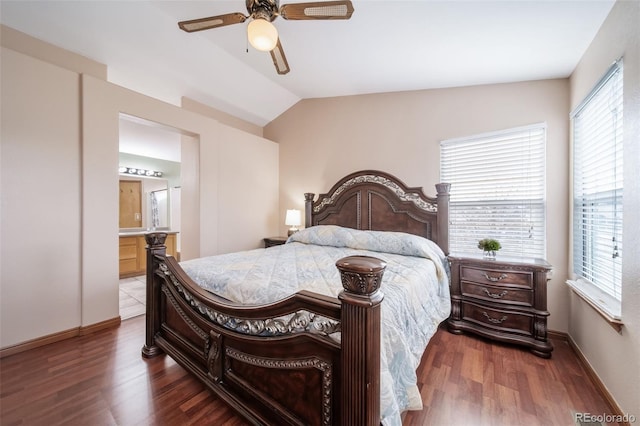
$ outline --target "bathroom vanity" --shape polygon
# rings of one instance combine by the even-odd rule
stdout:
[[[119,232],[119,277],[124,278],[142,275],[146,274],[146,244],[144,235],[147,231],[141,231],[137,232]],[[160,231],[169,234],[166,240],[167,254],[178,258],[177,253],[177,232],[173,231]]]

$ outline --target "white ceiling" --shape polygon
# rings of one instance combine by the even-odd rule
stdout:
[[[350,21],[287,21],[281,18],[274,20],[292,72],[283,76],[277,75],[268,53],[247,49],[246,23],[189,34],[178,29],[177,21],[235,12],[246,12],[244,0],[116,1],[0,0],[0,19],[2,24],[108,65],[109,81],[177,105],[185,96],[261,126],[266,125],[301,99],[449,87],[567,77],[573,70],[612,7],[614,0],[483,1],[353,0],[355,10]]]

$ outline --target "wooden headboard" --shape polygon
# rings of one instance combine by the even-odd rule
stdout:
[[[341,179],[325,194],[320,194],[315,202],[313,193],[305,193],[305,226],[324,225],[335,225],[364,230],[395,231],[420,235],[437,243],[445,254],[449,254],[449,239],[448,234],[449,194],[450,184],[444,183],[436,184],[437,196],[433,198],[426,196],[421,188],[410,188],[397,178],[387,173],[374,170],[363,170],[351,174]]]

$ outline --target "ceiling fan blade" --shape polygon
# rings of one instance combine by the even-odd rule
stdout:
[[[244,22],[247,18],[246,16],[241,13],[232,13],[221,15],[179,22],[178,24],[181,29],[187,32],[193,32],[211,29],[220,27]]]
[[[278,40],[276,47],[272,50],[270,52],[273,62],[278,74],[283,75],[289,73],[290,69],[279,39]]]
[[[347,0],[335,1],[315,2],[287,4],[282,6],[279,11],[280,15],[285,19],[290,20],[313,20],[336,19],[350,19],[354,9],[351,1]]]

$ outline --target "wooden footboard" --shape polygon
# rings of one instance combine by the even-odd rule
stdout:
[[[275,304],[248,307],[231,303],[202,289],[189,278],[172,256],[166,256],[165,240],[167,233],[148,233],[147,238],[147,289],[146,340],[141,354],[147,358],[165,353],[196,376],[214,392],[253,424],[302,425],[380,425],[380,306],[383,296],[379,289],[385,265],[383,261],[371,257],[353,256],[339,260],[336,265],[340,271],[344,290],[337,299],[303,291]]]

